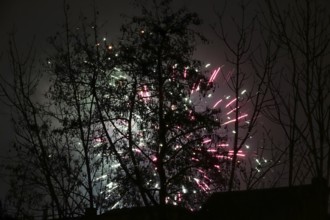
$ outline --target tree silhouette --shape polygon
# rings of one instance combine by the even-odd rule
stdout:
[[[198,109],[194,100],[199,98],[198,94],[203,95],[211,92],[212,86],[207,80],[201,69],[201,62],[192,58],[197,38],[205,39],[191,28],[195,25],[199,25],[200,21],[196,14],[190,13],[183,9],[173,11],[170,6],[170,1],[154,1],[151,9],[139,4],[142,9],[142,17],[133,17],[131,22],[122,27],[123,36],[119,44],[117,56],[120,64],[116,67],[117,71],[108,88],[104,87],[100,94],[96,99],[100,101],[98,106],[109,106],[109,108],[97,108],[101,123],[108,144],[115,135],[118,141],[115,146],[109,149],[115,156],[121,167],[137,188],[143,205],[171,203],[175,204],[180,203],[194,207],[189,192],[202,193],[196,196],[200,201],[205,192],[201,191],[199,182],[196,178],[196,170],[202,164],[207,167],[206,163],[201,160],[200,156],[207,156],[201,144],[204,136],[219,126],[214,115],[220,112],[205,109]],[[113,118],[108,111],[114,100],[119,100],[115,111],[120,117]],[[115,84],[117,97],[107,94],[109,90],[113,90]]]
[[[208,81],[201,62],[192,58],[197,40],[206,41],[194,28],[200,24],[198,16],[183,9],[173,11],[170,6],[171,1],[154,1],[150,10],[143,5],[138,5],[142,10],[142,16],[132,18],[131,22],[122,27],[123,36],[118,45],[108,42],[106,38],[100,36],[100,28],[97,21],[97,12],[94,8],[94,17],[91,24],[84,18],[80,27],[72,25],[68,16],[69,8],[66,4],[64,8],[65,20],[64,29],[49,40],[53,48],[43,68],[44,78],[34,69],[34,61],[32,56],[20,57],[15,42],[11,48],[11,60],[14,72],[14,82],[10,83],[3,79],[1,87],[5,99],[15,112],[14,118],[17,138],[14,147],[17,159],[10,169],[20,175],[15,175],[16,191],[20,188],[23,196],[28,196],[28,200],[13,197],[19,203],[26,203],[30,205],[26,210],[46,213],[49,208],[53,218],[81,215],[85,208],[96,209],[101,212],[117,207],[177,204],[191,208],[198,208],[207,194],[213,190],[220,190],[223,183],[222,174],[213,165],[223,163],[209,154],[202,141],[220,125],[216,118],[220,110],[211,110],[200,105],[200,99],[213,93],[213,83]],[[37,95],[36,89],[40,89],[39,79],[49,79],[48,90],[43,98]],[[40,208],[42,203],[48,204]]]
[[[273,97],[270,94],[270,80],[273,73],[275,64],[277,60],[277,45],[272,42],[273,36],[261,31],[261,17],[258,13],[254,13],[249,5],[251,2],[238,1],[237,7],[241,11],[233,16],[227,14],[227,5],[224,5],[220,12],[217,12],[217,25],[213,25],[212,28],[217,38],[224,44],[226,61],[226,71],[223,70],[223,84],[227,85],[233,95],[228,99],[224,99],[225,106],[223,115],[230,119],[223,117],[221,125],[226,127],[233,133],[230,141],[230,145],[232,149],[232,160],[229,168],[230,172],[227,184],[227,188],[229,191],[243,188],[250,189],[263,182],[262,180],[278,163],[283,154],[274,153],[275,149],[270,146],[271,142],[266,135],[261,134],[265,132],[263,126],[263,112],[269,107],[273,105],[272,101]],[[243,155],[243,151],[248,153]],[[241,158],[246,155],[246,159]]]
[[[264,24],[273,36],[275,36],[274,40],[279,46],[279,63],[284,64],[276,75],[273,76],[271,90],[277,107],[275,111],[270,112],[273,120],[280,125],[288,142],[288,148],[289,152],[288,159],[289,163],[288,170],[288,182],[289,186],[304,183],[314,177],[321,178],[326,178],[329,184],[329,116],[329,62],[327,62],[329,51],[329,13],[325,9],[320,1],[306,1],[302,3],[296,1],[294,6],[288,6],[287,10],[281,10],[278,5],[267,1],[267,6],[270,16]]]

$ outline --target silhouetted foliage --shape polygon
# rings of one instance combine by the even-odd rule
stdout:
[[[14,146],[16,158],[10,169],[15,172],[12,198],[19,211],[18,218],[22,218],[27,213],[42,212],[54,218],[70,217],[83,214],[85,208],[95,208],[101,212],[117,207],[144,206],[171,203],[196,209],[210,190],[200,190],[200,183],[195,179],[198,168],[214,174],[208,180],[212,190],[219,190],[223,181],[219,171],[212,171],[215,160],[208,154],[201,144],[203,137],[220,126],[215,117],[220,111],[197,108],[198,99],[212,92],[212,85],[208,84],[205,74],[201,68],[201,62],[192,58],[196,42],[206,40],[192,27],[201,24],[198,16],[183,9],[171,10],[170,1],[154,1],[149,9],[143,5],[138,5],[142,10],[142,16],[132,18],[130,23],[122,27],[123,36],[118,45],[108,42],[106,38],[100,37],[100,30],[97,20],[97,10],[92,23],[82,19],[81,27],[72,26],[68,15],[69,7],[64,7],[65,21],[62,31],[50,38],[50,43],[54,48],[43,68],[44,78],[34,72],[34,61],[30,56],[20,57],[15,42],[11,48],[11,59],[14,76],[13,84],[3,80],[2,89],[15,113],[14,119],[17,139]],[[48,90],[44,97],[37,97],[35,91],[39,84],[39,79],[49,79]],[[199,86],[201,91],[191,94]]]

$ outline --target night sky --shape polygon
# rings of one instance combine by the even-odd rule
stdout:
[[[33,0],[29,1],[21,0],[0,0],[0,74],[10,80],[10,69],[8,63],[8,42],[9,34],[14,31],[19,48],[23,53],[34,38],[34,48],[36,49],[38,60],[42,61],[49,47],[47,40],[48,37],[54,35],[56,31],[60,30],[63,23],[63,1],[47,0]],[[200,30],[211,42],[207,45],[200,45],[196,53],[196,57],[206,62],[210,62],[215,67],[222,64],[224,59],[224,55],[221,51],[221,47],[219,41],[215,40],[209,24],[215,23],[215,15],[214,10],[219,7],[220,2],[213,0],[206,0],[202,1],[196,0],[180,0],[175,2],[174,6],[187,6],[190,11],[198,12],[204,23]],[[105,0],[95,0],[100,13],[100,21],[105,23],[105,27],[101,30],[107,32],[107,36],[111,38],[115,41],[120,32],[119,29],[121,25],[125,20],[122,15],[135,15],[136,11],[129,0],[113,1]],[[0,114],[0,161],[7,154],[11,141],[14,137],[10,121],[10,110],[1,103]],[[67,2],[70,4],[70,17],[76,21],[80,14],[87,15],[87,18],[91,13],[91,9],[92,1],[86,0],[71,0]],[[2,201],[7,188],[4,176],[0,175],[0,198]],[[234,14],[235,8],[227,10],[229,14]]]

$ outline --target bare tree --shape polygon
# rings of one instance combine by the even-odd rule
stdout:
[[[85,74],[78,75],[78,71],[84,72],[88,69],[78,65],[86,65],[85,60],[81,53],[72,54],[72,49],[84,48],[79,34],[74,34],[69,29],[67,5],[65,5],[66,22],[64,26],[64,37],[63,45],[58,44],[54,38],[63,36],[59,34],[50,40],[57,52],[56,56],[49,57],[45,68],[38,67],[47,73],[45,78],[50,80],[49,90],[44,98],[40,95],[40,86],[46,86],[39,83],[41,75],[34,61],[33,44],[30,52],[25,57],[20,55],[13,38],[10,50],[13,77],[13,83],[3,78],[1,82],[2,100],[12,108],[16,137],[15,143],[13,147],[15,154],[14,160],[9,168],[12,172],[13,181],[12,188],[12,198],[17,200],[18,213],[17,218],[23,214],[24,205],[28,204],[31,211],[40,212],[40,203],[48,204],[53,218],[74,216],[83,214],[87,207],[94,208],[104,202],[104,197],[100,193],[105,186],[98,182],[98,177],[104,168],[101,164],[104,158],[99,156],[102,152],[93,148],[99,128],[96,124],[94,111],[95,105],[91,87],[89,85],[91,75]],[[75,39],[76,47],[71,46]],[[86,32],[83,32],[83,37],[87,36]]]
[[[312,1],[306,0],[301,2],[295,1],[285,9],[273,2],[269,1],[266,4],[269,16],[266,20],[265,26],[275,38],[274,42],[278,44],[280,48],[280,54],[278,63],[280,72],[274,76],[271,85],[271,90],[275,101],[276,111],[272,111],[270,115],[275,122],[279,124],[287,141],[289,152],[288,158],[289,162],[288,171],[288,185],[302,184],[314,177],[319,179],[326,178],[329,186],[329,145],[329,128],[330,124],[329,109],[329,85],[330,80],[329,69],[329,13],[324,6],[321,1]]]
[[[223,11],[217,13],[218,20],[218,24],[212,27],[216,35],[224,44],[228,67],[227,72],[223,72],[223,80],[233,93],[233,97],[227,101],[224,109],[226,114],[229,118],[223,118],[221,125],[225,127],[234,133],[231,142],[233,152],[230,167],[230,172],[228,180],[227,189],[230,191],[236,188],[240,188],[239,184],[245,182],[246,188],[250,188],[261,182],[263,178],[270,169],[275,166],[282,154],[273,154],[274,158],[266,159],[271,156],[270,152],[272,149],[270,146],[270,141],[265,141],[261,134],[263,131],[262,112],[270,104],[272,99],[269,89],[270,79],[277,57],[277,45],[272,42],[272,36],[263,33],[260,27],[257,13],[249,13],[249,3],[239,1],[240,14],[233,16],[226,16],[226,6],[223,7]],[[242,160],[242,150],[249,152],[252,148],[256,155],[247,154],[249,158]],[[251,142],[250,140],[255,134],[257,140]]]
[[[17,176],[17,185],[22,184],[22,191],[32,189],[29,187],[37,187],[36,192],[46,190],[50,198],[57,210],[60,217],[62,216],[63,212],[57,192],[53,177],[54,172],[49,159],[50,152],[48,146],[48,139],[44,137],[47,130],[47,119],[44,114],[40,114],[39,107],[33,100],[33,96],[40,76],[34,73],[34,52],[31,47],[26,56],[21,56],[16,46],[14,38],[11,39],[10,46],[10,59],[13,76],[13,83],[9,82],[2,78],[1,84],[1,88],[3,95],[3,101],[11,107],[13,111],[13,120],[15,128],[16,138],[14,147],[17,153],[15,161],[19,163],[13,163],[13,168]],[[16,216],[20,216],[21,213],[17,213]]]

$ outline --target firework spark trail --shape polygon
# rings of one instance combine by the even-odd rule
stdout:
[[[213,140],[209,139],[204,140],[202,143],[204,144],[209,143]]]
[[[194,178],[194,179],[197,184],[204,192],[208,192],[210,189],[208,185],[204,182],[197,178]]]
[[[239,108],[235,108],[226,113],[226,115],[230,115],[232,113],[237,109]]]
[[[241,157],[245,157],[246,155],[242,152],[244,151],[240,150],[236,152],[236,155]],[[229,156],[233,156],[234,154],[234,150],[229,150],[228,154]]]
[[[221,125],[226,125],[237,121],[243,118],[245,118],[249,115],[247,114],[245,114],[240,116],[236,119],[233,119],[225,122]]]
[[[183,74],[185,80],[187,77],[187,67],[184,68],[184,73]]]
[[[220,103],[222,102],[222,99],[219,100],[214,104],[213,109]]]
[[[235,98],[229,102],[225,107],[227,108],[228,107],[238,99],[236,98]]]
[[[204,173],[206,172],[200,169],[197,169],[198,172],[202,174],[203,178],[208,180],[211,181],[211,179]]]
[[[214,70],[208,82],[208,84],[213,83],[221,68],[222,67],[218,67],[218,69]]]

